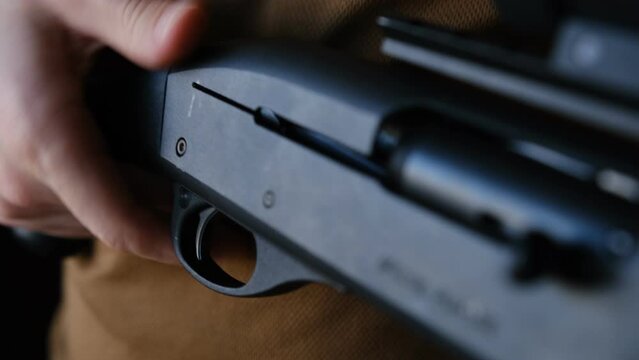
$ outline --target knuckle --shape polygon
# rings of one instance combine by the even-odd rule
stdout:
[[[74,100],[58,102],[43,109],[33,109],[26,114],[25,129],[21,133],[21,140],[16,142],[15,153],[23,167],[32,174],[43,179],[53,171],[59,170],[67,161],[70,155],[74,155],[77,150],[79,137],[88,135],[78,131],[78,124],[72,122],[78,118],[77,109],[79,104]]]
[[[7,226],[15,226],[22,219],[23,215],[21,210],[17,206],[12,205],[5,201],[0,201],[0,223],[1,223]]]
[[[122,228],[116,231],[111,231],[103,236],[98,238],[104,241],[109,248],[121,252],[140,255],[145,253],[145,248],[143,245],[146,239],[142,233],[136,229],[132,228],[125,229],[126,225],[122,224]]]
[[[31,98],[28,93],[17,96],[17,101],[14,102],[13,111],[2,114],[2,123],[8,128],[1,137],[4,142],[3,149],[14,159],[13,163],[20,164],[20,168],[30,171],[34,171],[37,175],[44,162],[54,153],[63,152],[67,147],[67,143],[71,140],[68,136],[64,136],[65,131],[73,128],[69,121],[71,117],[76,116],[74,112],[80,105],[70,89],[62,89],[63,91],[48,97],[44,100],[28,101],[24,98]],[[60,151],[53,151],[60,147]],[[8,121],[14,119],[18,121]]]
[[[110,248],[116,251],[123,252],[129,252],[129,247],[126,240],[127,240],[125,236],[118,231],[115,231],[107,233],[101,235],[97,234],[98,239],[99,239]]]
[[[28,163],[32,165],[32,171],[37,177],[42,178],[46,183],[47,180],[54,171],[62,171],[65,167],[66,160],[69,157],[64,155],[73,154],[73,151],[77,151],[70,142],[71,140],[64,137],[60,137],[54,141],[50,141],[47,145],[43,145],[31,150],[29,154]]]
[[[37,191],[34,184],[26,177],[19,172],[17,172],[9,166],[2,166],[0,169],[2,172],[0,175],[0,197],[3,203],[6,203],[14,207],[25,209],[31,209],[38,208],[41,204],[40,200],[35,193]]]
[[[14,207],[24,209],[32,209],[36,208],[40,206],[39,200],[35,198],[30,190],[25,187],[21,186],[15,186],[10,189],[4,196],[5,200]]]

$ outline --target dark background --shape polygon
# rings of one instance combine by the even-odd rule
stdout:
[[[45,359],[47,346],[49,324],[58,302],[60,283],[60,261],[57,257],[37,255],[23,244],[15,239],[11,231],[5,228],[0,227],[0,281],[2,301],[0,305],[0,325],[2,329],[0,340],[0,358],[39,359]]]

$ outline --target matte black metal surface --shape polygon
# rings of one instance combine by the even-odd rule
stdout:
[[[172,226],[176,252],[182,263],[191,274],[200,282],[211,289],[232,296],[257,296],[272,295],[292,290],[307,282],[328,282],[316,274],[290,255],[284,252],[272,243],[263,239],[260,235],[256,235],[256,262],[253,276],[247,283],[243,283],[231,277],[209,257],[202,254],[204,230],[208,223],[218,210],[210,206],[198,196],[181,186],[176,186],[176,205],[174,209]]]
[[[193,82],[204,85],[254,108],[265,106],[306,127],[316,130],[366,154],[371,154],[373,140],[388,113],[409,103],[419,102],[428,91],[416,92],[414,85],[389,84],[354,64],[339,62],[340,70],[317,71],[320,57],[291,56],[292,49],[247,46],[237,51],[225,50],[192,68],[185,68],[170,74],[168,82],[161,152],[175,176],[219,210],[301,260],[313,270],[370,298],[424,329],[431,329],[477,356],[493,359],[632,359],[639,351],[632,333],[639,311],[636,299],[639,294],[639,267],[635,257],[624,264],[616,281],[603,288],[575,288],[549,278],[524,286],[512,279],[513,251],[443,216],[396,195],[377,181],[255,124],[252,117],[193,88]],[[188,151],[181,157],[176,154],[176,143],[183,138],[188,141]],[[345,84],[347,90],[341,91],[330,84]],[[313,76],[301,77],[306,71]]]
[[[167,76],[167,71],[151,72],[143,70],[110,51],[105,51],[97,57],[97,61],[88,79],[86,92],[88,105],[110,147],[111,154],[121,161],[141,163],[148,170],[154,162],[158,160],[163,119],[165,91]]]

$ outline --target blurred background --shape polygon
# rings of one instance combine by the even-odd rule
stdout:
[[[2,329],[2,351],[0,357],[4,358],[10,354],[12,358],[25,359],[46,359],[48,328],[59,300],[60,274],[61,262],[59,257],[48,254],[36,254],[22,241],[18,241],[14,233],[8,229],[0,227],[0,283],[2,287],[2,305],[0,312],[0,317]]]

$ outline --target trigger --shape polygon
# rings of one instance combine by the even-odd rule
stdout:
[[[200,212],[198,226],[196,234],[196,256],[197,260],[201,262],[205,261],[208,257],[210,244],[204,240],[204,233],[209,223],[217,214],[218,210],[214,208],[208,208]]]

